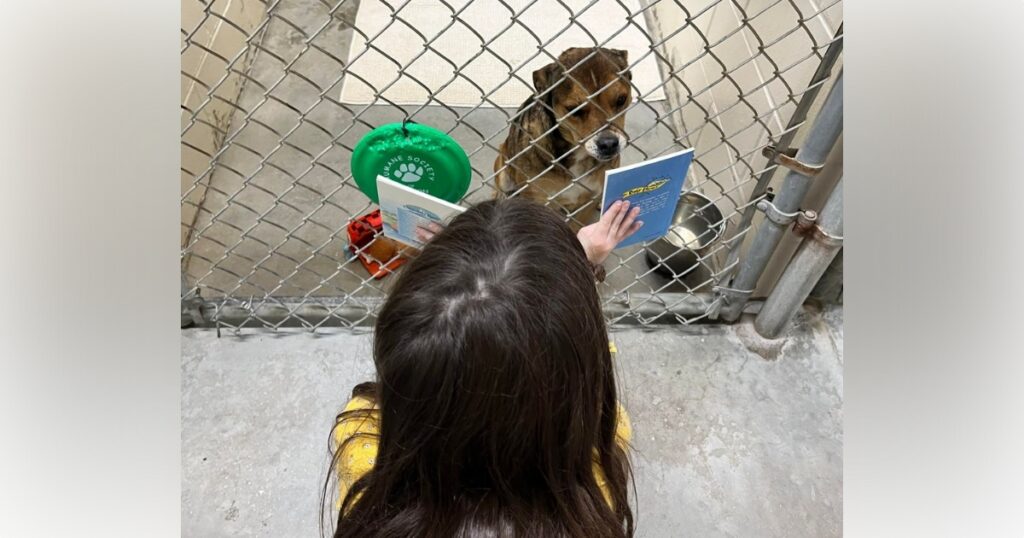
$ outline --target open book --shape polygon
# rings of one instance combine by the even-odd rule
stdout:
[[[687,174],[695,151],[691,148],[642,162],[607,171],[601,208],[603,213],[617,200],[629,201],[631,209],[638,206],[642,209],[637,219],[644,223],[640,230],[619,244],[618,248],[656,239],[665,236],[671,227],[676,208],[681,196]]]
[[[423,244],[417,236],[417,228],[424,227],[431,222],[443,225],[457,214],[463,212],[465,208],[435,197],[382,176],[377,176],[377,185],[382,222],[383,234],[387,237],[416,248],[422,248]]]

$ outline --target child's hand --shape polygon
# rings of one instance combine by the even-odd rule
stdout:
[[[598,222],[584,227],[579,230],[577,236],[585,251],[590,262],[597,265],[602,264],[610,253],[617,245],[640,229],[643,225],[643,221],[635,221],[640,211],[638,207],[630,210],[628,201],[616,201],[608,209]]]
[[[423,226],[417,226],[415,233],[417,238],[420,242],[425,244],[430,242],[433,238],[443,230],[443,226],[434,222],[430,222]],[[412,259],[418,257],[421,251],[420,249],[410,245],[404,245],[402,251],[402,255],[408,259]]]
[[[417,227],[416,234],[417,239],[424,243],[427,243],[443,230],[443,227],[438,223],[430,221],[424,226]]]

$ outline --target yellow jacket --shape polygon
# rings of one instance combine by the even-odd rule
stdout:
[[[379,421],[379,410],[372,400],[362,397],[357,397],[350,400],[344,408],[344,412],[363,410],[368,412],[355,416],[339,420],[333,431],[334,449],[343,445],[343,450],[338,460],[337,468],[339,487],[339,496],[335,508],[340,508],[341,502],[354,482],[370,471],[374,464],[378,449]],[[619,403],[616,437],[621,447],[626,450],[632,435],[631,424],[624,408]],[[596,480],[608,503],[612,504],[604,473],[596,460],[593,467]],[[615,352],[614,344],[610,348]],[[345,444],[349,439],[353,440]]]

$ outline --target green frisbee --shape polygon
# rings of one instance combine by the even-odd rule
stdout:
[[[359,141],[352,153],[351,169],[357,185],[374,203],[379,203],[377,188],[377,176],[384,176],[399,183],[452,203],[458,202],[469,189],[471,170],[467,155],[451,137],[439,130],[424,125],[408,122],[383,125],[371,131]]]

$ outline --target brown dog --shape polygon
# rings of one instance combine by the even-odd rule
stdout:
[[[601,48],[571,48],[564,51],[556,61],[533,72],[533,81],[536,93],[522,104],[512,122],[507,137],[501,145],[495,164],[498,197],[513,195],[523,196],[561,210],[571,217],[570,224],[575,228],[597,221],[605,170],[619,166],[621,150],[627,145],[628,138],[624,131],[625,111],[631,102],[631,80],[626,51]]]

